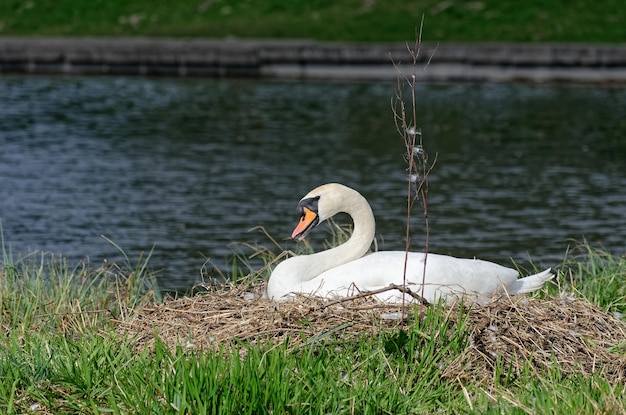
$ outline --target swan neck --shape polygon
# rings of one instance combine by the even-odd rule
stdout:
[[[268,293],[271,298],[279,299],[292,292],[300,291],[300,285],[315,278],[326,271],[360,258],[368,252],[375,235],[375,220],[370,205],[364,197],[354,190],[345,187],[330,194],[329,211],[322,220],[341,212],[347,213],[353,220],[353,231],[349,239],[344,243],[336,247],[314,254],[297,256],[284,261],[275,268],[268,282]]]
[[[348,214],[353,220],[353,231],[349,239],[344,243],[336,247],[311,255],[315,261],[321,265],[324,269],[318,270],[318,274],[311,276],[310,278],[316,277],[319,273],[357,259],[366,254],[369,250],[375,235],[375,221],[373,213],[369,204],[364,197],[357,192],[350,189],[349,195],[343,199],[343,202],[337,212],[343,212]]]

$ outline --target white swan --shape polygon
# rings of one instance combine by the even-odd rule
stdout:
[[[329,183],[314,189],[301,199],[297,208],[300,220],[291,237],[302,240],[315,226],[339,212],[345,212],[352,217],[354,224],[353,234],[343,245],[314,254],[296,256],[283,261],[273,271],[268,282],[268,298],[278,301],[287,299],[294,293],[304,293],[328,298],[348,296],[359,292],[376,290],[394,284],[403,285],[405,251],[382,251],[366,255],[374,238],[375,224],[373,213],[366,199],[358,192],[341,184]],[[431,303],[443,296],[449,303],[460,296],[482,304],[486,303],[498,292],[507,292],[511,294],[525,293],[535,291],[554,276],[549,269],[537,274],[519,279],[516,270],[478,259],[462,259],[429,253],[426,258],[427,263],[424,281],[423,298]],[[406,273],[408,288],[421,296],[425,254],[421,253],[409,253]],[[402,293],[397,290],[389,290],[375,295],[385,302],[402,302]]]

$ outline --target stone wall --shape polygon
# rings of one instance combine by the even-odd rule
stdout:
[[[405,44],[369,44],[320,42],[303,40],[171,39],[145,38],[27,38],[5,37],[0,39],[0,73],[122,74],[129,75],[271,77],[360,80],[381,80],[396,79],[399,71],[404,76],[413,73],[413,60]],[[416,73],[421,81],[496,81],[571,82],[626,83],[626,46],[616,45],[552,44],[503,44],[499,43],[439,44],[423,43],[420,48]]]

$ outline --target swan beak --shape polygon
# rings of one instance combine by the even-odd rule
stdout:
[[[301,240],[305,238],[308,233],[319,223],[319,217],[317,213],[313,211],[306,207],[303,208],[303,213],[298,224],[294,230],[292,234],[293,239]]]

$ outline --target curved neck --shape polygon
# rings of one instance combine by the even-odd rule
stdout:
[[[361,257],[367,253],[371,245],[375,235],[375,221],[373,213],[370,206],[365,198],[357,192],[345,187],[346,191],[341,198],[341,204],[338,208],[337,213],[344,212],[351,216],[353,223],[353,231],[348,241],[334,248],[305,256],[311,265],[306,275],[299,275],[299,279],[305,281],[313,278],[327,270],[352,261]]]
[[[328,203],[335,208],[324,217],[327,218],[339,212],[344,212],[351,216],[355,225],[351,237],[343,245],[314,254],[297,256],[281,262],[273,271],[268,282],[268,293],[271,298],[278,299],[292,292],[299,291],[301,284],[313,279],[328,270],[360,258],[369,250],[375,234],[375,222],[373,213],[367,201],[357,192],[342,185],[343,189],[332,194],[328,194],[324,196],[332,200]]]

